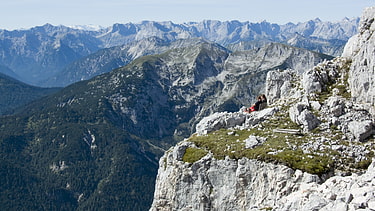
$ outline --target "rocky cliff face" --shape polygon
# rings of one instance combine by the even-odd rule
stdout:
[[[232,113],[224,112],[214,114],[202,119],[197,125],[195,134],[167,151],[160,161],[153,204],[150,210],[342,210],[375,209],[375,164],[372,160],[375,148],[375,121],[372,109],[374,102],[369,92],[373,89],[374,63],[371,58],[372,48],[372,23],[374,19],[374,8],[367,8],[361,20],[360,34],[356,36],[348,43],[344,55],[331,61],[325,61],[306,71],[300,71],[293,69],[268,71],[265,91],[271,104],[264,110],[248,114],[241,111]]]
[[[151,210],[268,210],[353,210],[362,208],[375,209],[375,203],[374,197],[375,191],[374,184],[375,171],[373,162],[364,174],[355,174],[345,177],[335,175],[324,181],[316,175],[307,173],[300,170],[294,170],[286,166],[267,163],[253,159],[243,158],[236,160],[227,158],[223,160],[215,159],[212,154],[208,154],[198,161],[192,164],[181,161],[188,147],[197,147],[188,142],[184,142],[169,151],[160,161],[159,173],[157,179],[155,197]]]
[[[375,45],[373,45],[375,38],[375,33],[374,35],[375,27],[374,19],[375,17],[375,8],[371,7],[366,9],[363,14],[360,23],[359,33],[350,39],[347,44],[344,52],[342,56],[352,58],[352,64],[350,70],[350,77],[349,79],[350,89],[352,93],[352,96],[356,102],[364,103],[368,103],[373,106],[375,103],[375,62],[373,61],[375,54]]]

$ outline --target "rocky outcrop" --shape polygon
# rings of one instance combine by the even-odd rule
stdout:
[[[294,83],[293,83],[296,79],[297,75],[296,71],[292,69],[289,69],[285,70],[280,70],[272,71],[267,74],[266,82],[267,86],[266,87],[267,99],[269,103],[274,103],[276,100],[281,99],[288,97],[295,96],[293,97],[298,98],[302,96],[302,93],[295,89],[294,88]]]
[[[160,166],[158,176],[154,202],[151,210],[258,210],[261,208],[274,207],[276,202],[281,199],[283,195],[288,195],[291,190],[298,189],[303,182],[316,182],[320,181],[318,177],[298,171],[294,171],[284,166],[279,166],[245,158],[238,160],[229,159],[221,160],[216,160],[209,154],[197,162],[191,165],[182,161],[181,159],[186,148],[192,146],[189,142],[177,146],[164,155],[160,161]]]
[[[186,162],[183,158],[187,148],[200,148],[193,142],[187,140],[168,150],[160,160],[156,187],[153,204],[150,210],[286,210],[341,210],[374,209],[375,203],[375,161],[370,165],[366,171],[353,171],[348,175],[348,171],[343,172],[337,167],[344,165],[340,160],[350,159],[358,163],[364,162],[371,151],[373,140],[369,139],[374,132],[373,124],[374,120],[366,110],[339,95],[339,91],[332,91],[332,95],[322,103],[312,100],[310,96],[313,92],[304,95],[301,102],[294,103],[295,92],[288,96],[285,92],[284,98],[274,99],[275,103],[268,108],[259,112],[253,112],[249,114],[241,112],[230,113],[226,112],[216,113],[201,120],[196,129],[198,135],[203,137],[217,130],[227,129],[231,135],[236,134],[238,130],[248,130],[252,128],[259,130],[264,130],[262,124],[273,119],[279,120],[281,125],[280,113],[285,113],[305,131],[303,136],[312,137],[306,142],[291,147],[297,151],[301,150],[307,154],[321,153],[330,150],[337,152],[345,156],[338,158],[335,165],[337,169],[323,175],[316,175],[283,165],[242,157],[238,159],[232,159],[228,156],[224,159],[218,159],[210,150],[204,157],[193,163]],[[243,141],[245,149],[252,149],[267,144],[268,137],[251,135]],[[315,136],[309,131],[318,127],[321,132]],[[340,136],[341,140],[351,141],[349,146],[333,137]],[[288,100],[291,104],[290,109],[285,111],[281,108],[287,105]],[[295,142],[298,136],[288,135],[292,137],[288,142]],[[269,75],[278,75],[280,71],[271,71]],[[280,152],[276,151],[268,154],[276,154]],[[285,140],[279,139],[280,145]],[[279,103],[283,105],[273,107]],[[337,131],[331,128],[338,127]],[[322,82],[323,87],[328,86]],[[365,142],[364,145],[357,141]]]
[[[209,116],[204,118],[197,124],[196,129],[196,134],[203,135],[223,128],[227,129],[237,127],[241,129],[251,126],[253,126],[264,120],[268,117],[273,115],[277,112],[278,108],[274,107],[272,108],[267,108],[258,112],[254,112],[249,114],[240,112],[234,113],[223,112],[215,113]]]
[[[347,177],[335,176],[323,181],[316,175],[311,174],[289,168],[285,166],[272,164],[246,158],[235,160],[227,158],[219,161],[209,154],[193,164],[183,162],[182,158],[187,147],[192,147],[193,143],[183,142],[170,150],[161,158],[153,204],[151,210],[223,210],[263,210],[267,209],[278,210],[342,210],[375,209],[375,163],[371,164],[366,173],[360,175],[356,174]]]
[[[302,125],[305,132],[306,131],[311,131],[311,130],[316,128],[320,123],[320,120],[308,109],[308,105],[303,103],[297,103],[289,108],[289,116],[291,120],[299,125]]]
[[[365,173],[360,175],[356,174],[347,177],[335,176],[330,178],[321,184],[315,182],[305,183],[299,187],[299,190],[294,192],[277,202],[280,205],[275,207],[275,210],[328,210],[375,210],[375,168],[375,162],[373,162]]]

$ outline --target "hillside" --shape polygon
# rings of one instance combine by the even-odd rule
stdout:
[[[61,72],[45,81],[42,83],[48,86],[66,86],[78,81],[90,79],[98,75],[109,72],[112,70],[126,65],[135,59],[148,55],[164,53],[169,50],[186,46],[197,45],[205,41],[201,39],[186,39],[169,42],[156,37],[150,37],[142,40],[119,46],[103,49],[96,52],[74,62],[65,67]]]
[[[15,115],[0,118],[0,138],[2,162],[0,168],[0,173],[5,182],[0,185],[1,194],[0,203],[4,209],[53,210],[90,210],[94,209],[145,210],[150,207],[154,191],[158,160],[165,150],[184,138],[190,136],[196,123],[205,116],[217,111],[235,111],[244,104],[250,104],[256,95],[263,90],[267,73],[279,69],[295,69],[302,73],[304,68],[311,68],[316,64],[333,57],[281,44],[271,44],[259,49],[232,53],[225,48],[215,43],[200,41],[169,50],[160,54],[144,56],[134,60],[127,65],[89,80],[75,83],[54,94],[28,105],[23,111]]]
[[[0,115],[9,114],[19,109],[27,104],[44,96],[57,92],[60,88],[41,88],[28,85],[14,79],[1,73],[0,74]]]
[[[269,104],[264,110],[248,113],[242,111],[232,112],[217,112],[202,119],[196,126],[195,134],[167,150],[160,160],[153,204],[150,210],[342,210],[375,210],[374,194],[375,170],[374,152],[375,148],[375,116],[373,92],[374,64],[373,60],[375,7],[365,9],[360,25],[359,34],[350,39],[342,56],[329,61],[325,61],[301,73],[295,70],[276,70],[268,72],[265,91]]]

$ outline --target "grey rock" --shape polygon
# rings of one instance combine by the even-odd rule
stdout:
[[[263,121],[269,117],[274,115],[275,113],[279,111],[279,108],[277,107],[269,107],[271,108],[267,108],[260,111],[254,112],[252,112],[245,117],[247,117],[243,126],[244,127],[246,128],[251,127]]]
[[[203,118],[196,126],[196,133],[199,135],[204,135],[213,131],[221,129],[238,128],[249,127],[255,125],[260,122],[273,115],[279,110],[276,106],[271,108],[267,108],[260,111],[251,112],[250,114],[242,111],[230,113],[228,112],[218,112],[211,115]]]
[[[246,119],[246,114],[242,112],[233,113],[223,112],[219,112],[204,118],[196,125],[196,131],[199,135],[203,135],[213,131],[218,130],[222,128],[230,128],[235,126],[244,124]]]
[[[298,103],[290,107],[289,111],[289,115],[292,121],[300,125],[302,125],[305,131],[309,131],[315,128],[320,124],[320,120],[310,111],[307,109],[308,107],[309,106],[303,103]]]
[[[326,104],[329,109],[329,111],[334,117],[338,117],[342,115],[344,112],[345,103],[343,98],[339,97],[331,96],[333,97],[328,98]]]
[[[303,206],[301,210],[320,210],[328,204],[327,199],[323,198],[316,194],[310,194],[308,198],[308,202]]]
[[[266,139],[262,137],[259,137],[251,135],[250,134],[249,138],[248,138],[244,140],[245,144],[245,147],[246,149],[253,148],[262,144],[263,144]]]
[[[243,209],[250,210],[255,207],[274,206],[278,199],[289,194],[292,189],[297,189],[302,184],[302,180],[307,176],[306,173],[297,172],[298,174],[289,168],[261,162],[244,158],[237,161],[229,159],[221,160],[217,160],[211,157],[204,158],[189,167],[181,161],[173,160],[173,162],[164,162],[165,157],[169,157],[168,153],[161,158],[160,165],[164,166],[159,169],[155,194],[153,204],[150,210],[181,210],[185,209],[200,210],[204,208],[216,210],[238,210]]]
[[[321,122],[312,112],[308,110],[304,110],[298,118],[298,123],[302,124],[305,130],[310,131],[316,128]]]
[[[358,141],[362,141],[366,139],[372,135],[375,134],[375,130],[373,121],[369,120],[365,120],[367,121],[351,121],[348,125],[349,130],[354,136]]]
[[[349,194],[346,194],[344,201],[344,202],[348,204],[349,203],[353,200],[354,197],[353,196],[351,193],[347,193]]]
[[[322,82],[319,79],[319,77],[316,71],[310,70],[306,72],[303,75],[302,81],[303,87],[306,93],[319,92],[321,92],[323,88],[322,86]]]
[[[369,209],[374,210],[375,210],[375,200],[373,199],[371,199],[367,204]]]
[[[306,110],[308,107],[309,106],[303,103],[296,103],[296,104],[290,107],[289,110],[289,116],[293,122],[298,122],[298,117],[301,115],[302,111]]]
[[[322,105],[317,101],[312,101],[311,100],[310,105],[312,108],[313,109],[319,111],[321,109]]]
[[[348,57],[352,58],[352,63],[349,74],[350,74],[349,81],[350,89],[353,97],[356,102],[363,103],[375,104],[375,63],[371,61],[374,59],[375,52],[375,47],[373,44],[375,40],[375,36],[373,32],[375,31],[375,23],[373,22],[375,15],[375,7],[366,8],[362,15],[359,28],[359,34],[351,38],[346,45],[344,50],[343,57]]]
[[[266,207],[271,207],[275,210],[345,210],[349,207],[360,209],[370,208],[374,204],[373,199],[375,192],[373,184],[375,173],[374,169],[375,163],[374,161],[363,175],[342,176],[334,176],[323,182],[317,175],[306,174],[299,170],[295,171],[287,167],[243,158],[239,160],[234,160],[227,158],[223,160],[217,160],[210,155],[208,155],[191,165],[185,163],[170,155],[176,152],[182,152],[188,144],[180,144],[171,149],[161,158],[153,204],[150,210],[183,210],[187,209],[194,210],[256,210]]]
[[[294,88],[295,84],[294,81],[296,81],[297,77],[297,73],[295,70],[289,69],[287,70],[277,70],[268,72],[266,80],[266,95],[269,103],[273,104],[272,103],[279,99],[294,96],[298,97],[302,95],[299,91]]]

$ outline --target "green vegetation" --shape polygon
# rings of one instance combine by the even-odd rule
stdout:
[[[351,94],[348,89],[349,85],[348,80],[349,76],[349,72],[352,61],[348,59],[347,59],[338,70],[341,77],[337,78],[331,77],[326,85],[324,90],[320,93],[316,93],[317,95],[317,99],[321,104],[327,99],[331,96],[333,95],[333,90],[337,88],[338,92],[337,95],[341,96],[346,99],[350,99],[351,98]],[[315,71],[322,71],[319,69],[315,69]],[[329,77],[330,73],[329,75],[327,71],[327,74]]]
[[[264,161],[284,164],[294,169],[300,169],[307,172],[315,174],[322,174],[328,172],[333,165],[333,160],[328,156],[317,153],[305,153],[300,150],[296,150],[295,146],[301,145],[307,141],[306,137],[295,135],[279,133],[274,133],[269,129],[264,129],[254,128],[250,130],[223,130],[216,131],[204,136],[192,136],[189,140],[202,149],[201,152],[208,153],[205,151],[211,151],[216,159],[223,159],[227,156],[233,159],[239,159],[243,157]],[[268,138],[265,143],[252,149],[246,149],[244,140],[248,138],[250,135],[254,135]],[[201,157],[197,154],[198,149],[186,150],[184,157],[194,157],[194,159],[184,159],[185,162],[194,162]]]
[[[0,115],[9,114],[14,113],[18,109],[23,106],[37,99],[48,95],[58,91],[60,88],[43,88],[31,86],[11,78],[5,75],[0,73]]]
[[[183,159],[184,162],[193,163],[199,160],[207,154],[207,151],[203,149],[198,148],[194,148],[190,147],[188,148],[187,148],[185,153],[182,159]]]
[[[66,118],[63,111],[57,111],[44,117],[43,121],[34,121],[34,118],[20,118],[16,120],[10,117],[0,119],[1,128],[0,133],[1,158],[0,175],[3,180],[0,186],[0,203],[4,209],[33,210],[106,210],[114,209],[123,210],[143,210],[148,209],[151,203],[155,177],[157,170],[155,155],[141,153],[141,149],[147,149],[147,145],[128,136],[126,132],[109,123],[100,122],[89,125],[84,123],[88,118],[80,114],[72,118]],[[52,170],[53,165],[61,166],[63,160],[67,168],[59,170]],[[23,132],[20,126],[30,124],[34,125]],[[57,125],[48,121],[53,114]],[[149,157],[153,158],[152,163]]]
[[[144,131],[135,127],[127,117],[122,114],[120,109],[111,105],[113,93],[123,93],[119,89],[139,90],[131,87],[129,81],[121,80],[118,88],[110,87],[110,75],[106,74],[90,81],[80,82],[63,89],[59,92],[32,103],[24,110],[13,116],[4,116],[0,118],[0,175],[3,181],[0,185],[0,203],[5,210],[148,210],[152,201],[158,165],[158,159],[164,151],[160,148],[172,144],[161,138],[154,139],[152,130],[158,130],[151,124],[160,124],[151,120],[138,118],[138,121],[149,122],[142,125],[149,131]],[[127,91],[129,99],[138,93]],[[107,84],[102,89],[97,89],[97,85]]]

